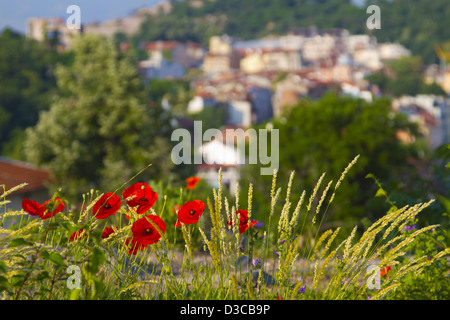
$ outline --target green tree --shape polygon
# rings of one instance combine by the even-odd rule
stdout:
[[[48,109],[50,98],[56,85],[53,70],[57,62],[69,62],[65,59],[70,55],[58,53],[54,50],[9,29],[5,29],[0,35],[0,154],[20,159],[20,147],[24,129],[37,124],[39,112]]]
[[[169,173],[171,163],[167,159],[170,147],[166,138],[160,136],[155,129],[158,119],[151,116],[144,92],[143,84],[131,59],[114,48],[113,42],[102,37],[93,35],[86,35],[79,38],[73,48],[75,56],[72,67],[59,66],[56,71],[58,94],[49,111],[42,113],[36,127],[28,129],[25,144],[25,153],[29,161],[49,168],[54,175],[54,186],[64,187],[63,191],[72,199],[94,187],[106,192],[113,191],[151,162],[152,166],[139,177],[140,180],[161,177]]]
[[[422,73],[423,67],[422,59],[417,56],[407,56],[387,63],[385,68],[378,72],[368,76],[367,80],[379,86],[380,90],[386,93],[392,94],[394,96],[424,94],[446,95],[445,91],[438,85],[436,83],[428,84],[424,82]]]

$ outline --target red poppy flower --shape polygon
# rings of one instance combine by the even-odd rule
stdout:
[[[146,245],[142,245],[136,242],[135,238],[127,238],[125,244],[126,249],[128,249],[128,253],[134,255],[136,255],[139,250],[143,250],[148,246]]]
[[[22,202],[22,207],[24,211],[33,216],[39,216],[46,210],[37,202],[32,200],[26,199],[25,198]]]
[[[84,229],[81,229],[75,232],[70,236],[70,239],[73,243],[73,241],[81,239],[87,236],[86,232],[84,232]]]
[[[113,215],[119,210],[121,203],[119,196],[113,193],[106,193],[94,204],[93,211],[94,216],[98,219],[105,219],[110,216]]]
[[[187,184],[186,189],[191,190],[189,189],[194,189],[196,185],[201,179],[198,177],[190,177],[185,180]]]
[[[381,277],[388,273],[391,269],[391,268],[392,267],[388,266],[386,267],[382,270],[380,270],[380,277]]]
[[[248,220],[249,220],[248,215],[248,211],[240,209],[236,213],[239,217],[239,231],[240,233],[244,233],[248,228],[249,227]],[[258,223],[257,222],[252,220],[251,222],[250,220],[250,227],[251,227]],[[232,222],[228,221],[227,223],[231,228],[232,226]]]
[[[181,207],[178,211],[177,215],[178,219],[175,225],[177,227],[181,226],[181,223],[188,224],[192,224],[197,223],[203,212],[205,208],[205,205],[203,201],[199,200],[194,200],[188,202]]]
[[[164,234],[166,230],[166,226],[163,220],[159,216],[153,215],[147,215],[142,218],[135,221],[131,229],[132,231],[134,240],[139,244],[144,245],[149,245],[158,242],[162,235],[158,231],[148,220],[151,220],[160,230]]]
[[[114,229],[110,227],[106,227],[103,232],[101,236],[102,239],[106,239],[107,238],[116,231]]]
[[[61,199],[57,198],[53,199],[55,200],[49,199],[51,200],[48,200],[42,204],[42,208],[45,208],[40,212],[39,216],[44,220],[48,219],[54,216],[65,208],[65,206]]]
[[[158,194],[152,190],[152,189],[148,184],[144,183],[136,183],[131,186],[125,190],[124,190],[123,194],[123,198],[126,199],[132,197],[132,199],[127,200],[128,207],[135,208],[137,209],[135,210],[138,214],[142,214],[149,210],[155,203],[157,199]]]

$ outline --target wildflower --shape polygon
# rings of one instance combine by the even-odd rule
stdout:
[[[256,224],[254,226],[257,228],[259,228],[263,226],[263,223],[258,221],[259,220],[256,220]]]
[[[45,220],[50,218],[56,215],[56,213],[61,212],[65,207],[65,206],[61,199],[57,198],[53,199],[55,200],[50,199],[43,203],[42,206],[43,210],[41,209],[39,215],[41,219]]]
[[[148,215],[144,217],[135,221],[131,229],[133,234],[133,240],[141,245],[146,245],[153,244],[159,241],[162,236],[156,228],[148,221],[150,220],[158,227],[163,234],[164,234],[166,230],[166,226],[163,220],[159,216],[153,215]]]
[[[105,219],[110,216],[113,215],[119,210],[121,203],[119,196],[113,193],[106,193],[94,204],[93,211],[94,216],[98,219]]]
[[[26,199],[25,198],[22,202],[22,209],[29,214],[33,216],[40,216],[43,210],[44,210],[41,205],[37,202],[32,200]]]
[[[303,286],[303,287],[299,289],[299,293],[304,293],[306,290],[306,285]]]
[[[197,183],[201,180],[199,177],[190,177],[186,179],[186,183],[187,183],[186,189],[190,190],[195,188]]]
[[[27,199],[22,200],[22,209],[29,214],[33,216],[38,216],[42,219],[45,220],[52,217],[63,210],[65,206],[61,199],[55,198],[54,200],[50,199],[43,203],[42,205],[35,201]]]
[[[416,229],[416,225],[411,225],[413,226],[408,226],[403,228],[403,231],[411,231]]]
[[[178,219],[175,225],[177,227],[178,227],[182,224],[180,223],[189,224],[193,224],[197,223],[201,216],[205,208],[205,205],[203,201],[199,200],[194,200],[188,202],[181,206],[181,207],[178,211],[177,217]]]
[[[248,215],[248,211],[240,209],[236,213],[236,215],[238,215],[240,220],[239,223],[239,231],[240,233],[244,233],[248,229],[249,225],[248,222],[249,220]],[[250,227],[254,226],[259,222],[255,221],[251,221],[250,223]],[[232,226],[232,222],[229,221],[227,222],[230,227]]]
[[[254,224],[254,227],[259,229],[260,228],[263,226],[263,223],[258,221],[259,220],[256,220],[256,224]],[[258,235],[259,234],[259,230],[255,233],[254,237],[256,238]],[[262,234],[261,239],[265,236],[263,235]]]
[[[392,267],[388,266],[382,270],[380,270],[380,277],[381,277],[388,273],[391,269],[391,268]]]
[[[285,240],[282,240],[280,243],[280,245],[283,245],[285,242]]]
[[[112,228],[110,227],[106,227],[108,228],[105,228],[101,236],[102,239],[105,239],[109,237],[109,236],[115,232],[116,231]]]
[[[123,191],[123,197],[126,201],[129,207],[135,208],[136,213],[141,214],[145,213],[151,208],[152,208],[158,198],[158,194],[152,190],[152,188],[146,183],[136,183],[131,186]]]
[[[73,243],[73,241],[81,239],[87,236],[86,232],[83,230],[85,229],[81,229],[77,231],[72,234],[71,234],[70,239]]]

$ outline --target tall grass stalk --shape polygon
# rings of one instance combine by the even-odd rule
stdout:
[[[308,198],[306,191],[298,192],[292,189],[295,173],[291,172],[284,196],[281,200],[282,187],[277,186],[277,170],[273,172],[270,194],[268,198],[270,211],[263,213],[253,208],[254,185],[249,184],[247,193],[248,229],[243,235],[239,230],[239,217],[235,214],[240,208],[241,187],[236,183],[234,202],[224,196],[222,184],[222,171],[219,169],[219,185],[206,200],[206,210],[196,225],[181,224],[181,234],[185,248],[179,253],[176,236],[170,237],[148,218],[148,221],[162,237],[158,242],[133,254],[129,254],[130,246],[126,244],[132,235],[131,226],[140,216],[123,205],[114,218],[115,232],[105,239],[101,237],[103,227],[112,221],[103,222],[93,216],[92,207],[103,193],[93,190],[83,195],[80,211],[66,210],[47,220],[31,217],[23,211],[7,210],[8,197],[23,186],[12,188],[0,195],[0,206],[6,206],[1,218],[3,226],[0,230],[0,288],[3,299],[245,299],[368,299],[383,299],[399,287],[404,276],[413,273],[420,274],[424,269],[450,253],[449,249],[445,248],[431,257],[420,256],[403,265],[397,260],[406,254],[405,248],[420,235],[439,227],[433,224],[407,234],[401,231],[434,201],[392,210],[372,224],[360,235],[356,225],[345,239],[337,241],[342,232],[342,227],[323,230],[323,223],[340,185],[352,166],[356,164],[359,155],[346,167],[334,186],[332,180],[324,185],[325,173],[321,175]],[[367,267],[376,264],[380,269],[391,266],[389,279],[383,278],[380,291],[373,291],[363,284],[368,278]],[[68,290],[66,268],[74,264],[81,268],[82,284],[80,289]],[[162,202],[147,213],[167,220],[166,207],[171,202],[167,195],[163,195]],[[267,225],[257,232],[250,222],[259,219],[267,213]],[[87,236],[71,241],[70,235],[82,228]],[[203,253],[196,252],[194,237],[199,237],[203,243]],[[20,218],[13,228],[7,222],[16,218]],[[182,190],[177,200],[180,204],[184,198]],[[129,221],[123,223],[123,215],[129,215]],[[131,180],[114,191],[115,194]],[[263,241],[255,234],[264,235]]]

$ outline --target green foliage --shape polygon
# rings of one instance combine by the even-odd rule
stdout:
[[[158,17],[150,16],[143,23],[137,35],[133,37],[133,42],[138,43],[142,41],[169,40],[187,41],[191,41],[203,43],[207,43],[208,38],[220,32],[220,28],[216,25],[212,23],[205,17],[198,18],[180,15],[170,15],[159,15]]]
[[[189,117],[194,121],[202,121],[202,129],[204,132],[209,129],[214,129],[221,128],[225,122],[226,118],[226,104],[221,104],[223,105],[208,107],[204,108],[203,110],[199,112],[194,114],[190,114]]]
[[[360,154],[359,164],[342,184],[340,191],[336,196],[337,204],[332,208],[327,222],[341,222],[358,221],[364,217],[373,221],[388,209],[385,204],[375,199],[368,202],[377,191],[376,185],[365,176],[371,172],[388,186],[400,180],[404,183],[399,189],[406,193],[414,191],[415,186],[409,179],[418,183],[418,188],[422,187],[414,167],[407,164],[406,159],[410,157],[416,157],[421,148],[413,144],[407,146],[396,139],[396,130],[403,129],[415,134],[416,130],[401,114],[391,114],[389,100],[382,98],[370,103],[348,97],[338,97],[332,93],[316,101],[304,100],[281,116],[273,120],[273,127],[279,130],[279,179],[287,184],[291,169],[295,171],[298,178],[293,188],[297,190],[312,190],[320,175],[326,171],[325,180],[337,181],[349,158],[356,154]],[[260,176],[258,166],[248,166],[243,173],[245,181],[251,182],[255,187],[255,207],[264,212],[270,212],[263,195],[268,191],[269,176]],[[295,140],[295,147],[291,146]]]
[[[185,80],[159,79],[150,79],[145,87],[145,93],[150,101],[151,106],[155,107],[155,109],[163,107],[163,100],[170,108],[170,112],[166,112],[171,116],[184,117],[186,114],[186,105],[192,97],[192,94],[189,81]]]
[[[422,74],[423,66],[421,57],[415,57],[403,57],[391,62],[388,62],[385,68],[378,72],[370,75],[366,77],[368,81],[378,86],[382,92],[391,94],[396,97],[404,95],[431,94],[446,96],[446,92],[438,85],[436,83],[428,84],[424,82]]]
[[[407,274],[403,280],[400,288],[392,294],[392,299],[396,299],[403,300],[407,299],[420,300],[450,300],[450,264],[447,257],[443,257],[431,265],[426,267],[421,273],[413,273]],[[439,228],[439,229],[424,233],[417,237],[406,249],[410,254],[401,260],[401,265],[406,265],[411,259],[426,255],[428,260],[440,251],[449,247],[450,243],[450,235],[447,229]],[[407,231],[406,232],[411,233],[414,231]]]

